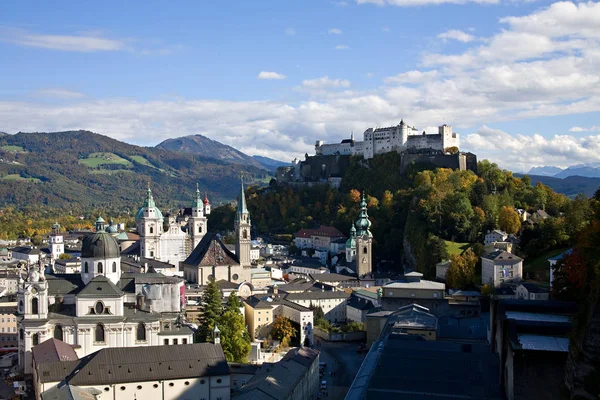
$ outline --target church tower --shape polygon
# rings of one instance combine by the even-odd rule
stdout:
[[[188,233],[190,236],[192,246],[192,250],[195,249],[198,244],[202,239],[207,231],[207,219],[204,214],[205,207],[205,203],[202,201],[199,189],[198,190],[198,183],[196,186],[196,198],[192,205],[192,216],[188,220]]]
[[[235,229],[236,243],[235,247],[237,256],[241,266],[248,266],[251,264],[250,257],[251,240],[250,233],[251,223],[249,213],[246,204],[243,181],[242,179],[241,186],[240,196],[239,198],[235,221]]]
[[[359,278],[372,274],[372,234],[370,230],[371,223],[368,217],[367,206],[364,193],[363,192],[362,200],[360,204],[360,213],[359,218],[356,222],[357,235],[356,238],[356,271]]]
[[[345,249],[346,257],[346,262],[349,263],[354,261],[356,256],[356,229],[353,223],[351,226],[350,234],[350,238],[346,241]]]
[[[140,256],[144,258],[156,259],[160,259],[160,239],[163,229],[163,224],[164,218],[161,211],[156,207],[150,187],[148,186],[146,199],[143,205],[138,211],[135,218],[137,227],[138,234],[140,235]]]
[[[19,333],[18,338],[19,360],[19,366],[25,370],[25,373],[31,373],[32,365],[32,355],[31,348],[49,338],[49,333],[46,329],[44,323],[39,321],[47,320],[48,316],[48,284],[44,276],[44,270],[43,266],[40,262],[34,265],[28,265],[24,281],[23,274],[19,273],[19,282],[17,295],[18,307],[17,314],[20,316],[18,324]],[[28,327],[27,332],[25,332],[24,326]]]
[[[64,253],[64,246],[63,237],[60,232],[61,228],[57,221],[52,225],[52,229],[50,237],[50,251],[52,260],[58,259],[60,255]]]

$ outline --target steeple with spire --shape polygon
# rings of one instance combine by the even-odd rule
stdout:
[[[241,180],[241,186],[236,215],[235,222],[236,248],[236,254],[241,265],[244,266],[251,266],[250,256],[251,241],[250,232],[251,225],[250,216],[246,204],[243,177]]]
[[[155,203],[149,183],[148,184],[145,201],[138,211],[135,218],[138,232],[140,236],[140,255],[145,258],[160,259],[160,246],[159,244],[160,236],[163,232],[163,224],[164,218],[162,213]]]
[[[372,274],[372,244],[373,236],[370,231],[371,223],[368,216],[367,205],[364,192],[363,192],[359,217],[356,223],[357,234],[356,239],[356,271],[359,277],[367,276]]]
[[[204,209],[205,205],[202,199],[198,184],[196,184],[196,195],[192,205],[192,216],[188,220],[188,234],[190,235],[192,250],[195,248],[202,239],[206,233],[207,229],[207,219],[204,213]]]

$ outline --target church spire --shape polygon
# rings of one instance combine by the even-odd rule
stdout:
[[[372,238],[372,234],[369,229],[370,229],[371,223],[368,216],[367,206],[364,191],[362,195],[362,200],[360,204],[360,211],[359,218],[356,222],[356,227],[358,236],[366,235]]]
[[[248,209],[247,209],[245,196],[244,185],[243,177],[242,176],[241,183],[241,189],[239,198],[238,203],[237,214],[238,218],[241,218],[242,214],[248,214]]]
[[[203,209],[203,204],[204,204],[201,198],[201,194],[199,190],[199,186],[197,182],[196,184],[196,196],[195,200],[192,205],[193,208],[202,209]]]
[[[150,186],[150,182],[148,182],[148,185],[146,198],[144,203],[144,207],[150,208],[151,207],[155,207],[155,202],[153,198],[152,192]]]

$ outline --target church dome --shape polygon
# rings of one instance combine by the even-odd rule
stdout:
[[[143,206],[137,212],[135,217],[135,221],[138,222],[142,218],[143,218],[145,213],[145,209],[153,209],[154,218],[156,218],[160,221],[163,221],[164,219],[163,215],[159,208],[155,204],[150,187],[148,187],[147,191],[147,195]]]
[[[81,258],[98,258],[102,259],[119,258],[120,254],[119,246],[116,240],[109,234],[105,232],[97,232],[87,236],[83,239],[81,251]]]

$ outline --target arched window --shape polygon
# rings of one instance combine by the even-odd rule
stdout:
[[[89,271],[89,266],[87,260],[84,264],[84,273],[88,273]]]
[[[39,344],[39,335],[40,334],[37,333],[33,334],[32,339],[32,345],[35,346]]]
[[[202,226],[198,226],[198,233],[202,233]]]
[[[37,297],[33,297],[31,301],[31,313],[34,314],[38,314],[39,310],[39,302]]]
[[[151,225],[149,228],[149,233],[152,234],[154,229],[153,228]]]
[[[247,239],[247,230],[244,229],[243,232],[243,239]]]
[[[140,322],[137,327],[137,331],[136,338],[137,341],[146,341],[146,328],[144,323]]]
[[[363,249],[363,254],[367,254],[367,249],[365,246]]]
[[[63,341],[63,329],[61,325],[56,325],[54,329],[54,337],[55,339]]]
[[[115,273],[117,272],[117,266],[116,262],[113,262],[112,267],[112,272]]]
[[[103,325],[101,324],[97,324],[95,330],[95,342],[105,342],[105,330]]]
[[[100,261],[97,265],[98,274],[99,273],[103,273],[103,265]]]

